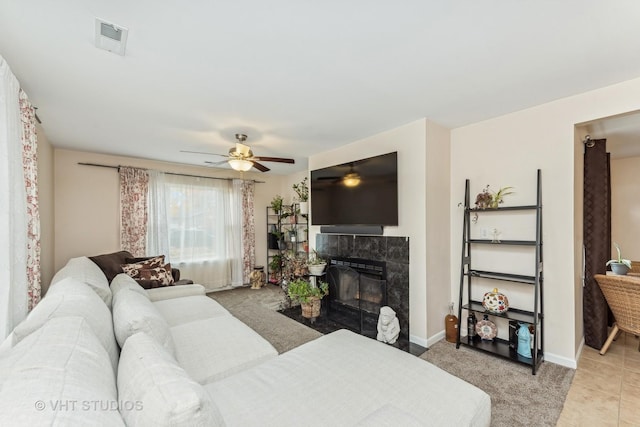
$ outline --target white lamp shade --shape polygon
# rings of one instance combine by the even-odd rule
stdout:
[[[229,159],[228,162],[232,169],[243,172],[248,171],[253,167],[253,163],[251,161],[240,159]]]

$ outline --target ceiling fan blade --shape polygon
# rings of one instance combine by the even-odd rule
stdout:
[[[218,156],[227,157],[229,156],[215,153],[202,152],[194,151],[180,150],[180,152],[187,153],[196,154],[213,155]]]
[[[269,168],[253,160],[250,160],[255,168],[262,172],[266,172],[270,170]]]
[[[263,161],[278,162],[283,163],[294,164],[296,160],[287,158],[271,157],[256,156],[252,159]]]

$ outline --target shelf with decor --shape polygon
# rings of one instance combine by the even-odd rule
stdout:
[[[530,366],[534,375],[544,359],[544,335],[542,237],[541,171],[538,169],[536,180],[536,204],[504,207],[499,205],[500,200],[491,199],[491,194],[486,189],[476,197],[476,207],[470,207],[470,181],[466,179],[465,192],[458,314],[458,323],[456,349],[462,345],[479,351]],[[479,239],[471,237],[471,224],[481,215],[500,212],[508,215],[517,211],[531,211],[535,217],[535,238],[529,240],[503,239]],[[530,257],[535,271],[531,275],[472,268],[472,252],[489,245],[495,247],[495,253],[484,256],[503,256],[508,251],[513,251],[515,247],[525,247],[525,256]],[[482,301],[472,297],[478,279],[489,281],[504,281],[522,289],[525,295],[520,302],[528,301],[526,308],[509,306],[507,297],[495,290],[486,292]],[[492,321],[499,319],[509,323],[508,339],[498,337],[496,324]],[[522,346],[518,352],[518,345],[522,345],[516,331],[530,337],[529,352]],[[483,317],[483,320],[477,321],[476,315]],[[468,332],[466,336],[462,335],[463,329]],[[467,319],[466,329],[462,319]],[[463,318],[463,309],[467,315]]]
[[[295,203],[290,205],[282,205],[279,207],[270,206],[266,207],[267,227],[267,281],[272,284],[281,284],[283,277],[283,268],[286,261],[286,257],[291,253],[298,257],[302,257],[306,258],[308,255],[308,214],[300,214],[299,204]]]

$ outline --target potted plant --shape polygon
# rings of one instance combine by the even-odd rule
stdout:
[[[288,295],[292,300],[300,303],[302,311],[302,316],[306,318],[313,319],[320,316],[321,300],[328,292],[328,284],[325,282],[319,282],[319,286],[313,286],[309,281],[299,278],[292,281],[288,284]]]
[[[310,254],[308,263],[309,269],[310,274],[316,276],[320,276],[324,270],[326,266],[326,261],[318,255],[317,251],[314,249],[312,254]]]
[[[613,243],[616,248],[618,256],[617,259],[612,259],[606,262],[606,266],[611,266],[612,273],[619,275],[626,275],[631,268],[631,261],[626,259],[622,259],[620,249],[618,243]]]
[[[278,195],[275,195],[270,204],[271,208],[279,215],[281,211],[282,213],[283,204],[283,200],[282,196]]]
[[[277,276],[280,271],[281,271],[282,265],[282,256],[278,254],[272,257],[269,263],[270,278],[269,279],[270,283],[278,283],[278,279]]]
[[[308,177],[305,177],[301,182],[293,185],[292,187],[297,196],[299,202],[299,206],[300,213],[304,215],[308,214],[308,200],[309,194],[308,181]]]
[[[513,194],[513,191],[509,191],[514,187],[504,187],[499,189],[497,193],[489,189],[489,184],[476,197],[475,205],[477,209],[483,209],[490,208],[494,209],[499,207],[499,204],[503,203],[503,197],[507,195]]]

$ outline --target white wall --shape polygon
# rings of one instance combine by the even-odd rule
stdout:
[[[239,173],[235,171],[177,164],[125,157],[114,156],[70,150],[55,149],[55,270],[61,268],[70,258],[84,255],[89,256],[121,250],[119,230],[119,177],[115,169],[78,165],[78,162],[132,166],[172,172],[217,177],[239,177]],[[262,183],[257,183],[255,189],[255,204],[256,263],[261,266],[266,260],[266,207],[274,195],[282,191],[283,176],[254,173],[244,173],[245,178],[266,181]]]
[[[410,340],[426,346],[430,336],[442,330],[444,314],[434,326],[428,325],[427,314],[433,305],[428,299],[427,287],[430,289],[429,296],[434,298],[434,313],[445,313],[449,295],[447,271],[449,263],[448,244],[449,238],[447,230],[438,229],[438,222],[443,220],[441,215],[437,213],[439,207],[445,212],[444,217],[448,217],[448,130],[422,119],[408,124],[352,143],[337,149],[311,156],[309,160],[310,170],[321,168],[395,151],[398,151],[399,223],[397,227],[385,226],[384,236],[407,236],[410,240]],[[311,246],[315,245],[315,234],[319,232],[319,227],[313,225],[310,229]],[[427,268],[428,248],[432,241],[431,251],[434,262]],[[427,181],[433,181],[432,193],[427,190]],[[429,144],[445,144],[428,150]],[[437,280],[439,271],[444,277],[443,281]],[[433,212],[433,216],[427,216],[427,210]],[[428,166],[433,167],[427,175]],[[430,281],[430,273],[435,280]],[[439,252],[438,244],[442,245]]]
[[[611,159],[611,174],[612,228],[612,241],[619,244],[623,258],[640,262],[640,157],[630,157],[632,158]],[[612,258],[617,256],[616,248],[612,246]]]
[[[581,198],[574,193],[575,182],[581,175],[581,165],[575,161],[583,147],[574,133],[575,125],[610,116],[640,109],[640,78],[626,82],[555,101],[532,108],[452,130],[451,135],[451,192],[454,206],[456,200],[462,201],[465,178],[471,178],[473,196],[488,183],[494,188],[507,185],[516,186],[516,194],[509,196],[509,204],[530,203],[534,198],[535,185],[533,179],[537,168],[542,169],[544,265],[545,291],[545,349],[549,360],[575,367],[576,353],[580,339],[575,332],[581,330],[582,313],[576,310],[576,301],[581,298],[581,283],[576,260],[580,259],[582,239],[575,229],[576,217],[582,215]],[[460,253],[462,213],[460,209],[451,207],[452,260],[456,260]],[[451,283],[459,281],[459,267],[453,263],[451,270]],[[458,295],[458,284],[452,286],[452,295]]]

